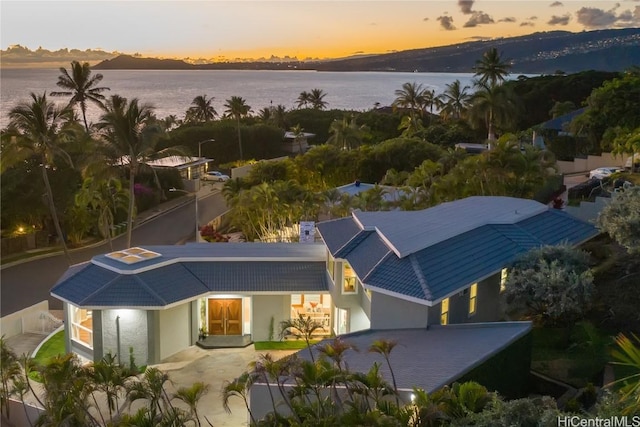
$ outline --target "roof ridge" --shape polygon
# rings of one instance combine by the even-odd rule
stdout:
[[[417,277],[425,297],[426,300],[431,300],[433,296],[429,290],[427,282],[421,269],[416,257],[413,253],[408,256],[409,260],[416,276]]]
[[[160,297],[160,295],[154,290],[143,280],[138,275],[134,275],[135,279],[144,287],[148,290],[148,292],[154,296],[155,296],[158,301],[162,302],[162,305],[167,305],[167,301]]]
[[[365,282],[369,277],[377,268],[377,267],[385,261],[392,253],[393,252],[389,250],[376,264],[374,264],[370,270],[361,280],[363,284],[367,284]]]
[[[522,248],[521,244],[513,239],[507,234],[500,230],[500,226],[512,226],[517,227],[517,229],[525,234],[530,238],[536,242],[541,246],[545,244],[540,239],[531,233],[526,229],[517,223],[513,224],[486,224],[490,227],[495,231],[508,240],[514,243],[517,247]]]
[[[212,288],[211,290],[208,285],[203,282],[201,278],[197,275],[186,265],[182,262],[180,262],[179,265],[198,281],[207,291],[212,292]]]

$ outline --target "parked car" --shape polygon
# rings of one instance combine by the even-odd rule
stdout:
[[[570,200],[577,199],[586,199],[592,196],[598,196],[603,194],[605,190],[602,185],[602,180],[598,178],[591,178],[586,181],[576,185],[568,189],[568,197]]]
[[[622,171],[622,168],[618,167],[601,167],[590,171],[589,176],[589,178],[602,179],[608,177],[614,173],[621,171]]]
[[[200,179],[206,181],[211,181],[224,182],[230,179],[230,177],[218,171],[210,171],[203,175],[202,175]]]

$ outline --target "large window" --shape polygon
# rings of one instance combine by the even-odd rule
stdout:
[[[508,270],[505,268],[504,267],[501,271],[500,288],[500,292],[504,292],[504,291],[506,288],[506,284],[508,276]]]
[[[355,273],[351,267],[348,262],[344,261],[343,264],[343,281],[342,294],[353,294],[357,293],[358,285],[358,279]]]
[[[332,280],[335,282],[335,262],[334,258],[328,250],[327,251],[327,269]]]
[[[440,322],[441,320],[441,325],[447,325],[449,321],[449,298],[445,298],[441,303],[441,317]]]
[[[475,283],[470,287],[469,298],[469,316],[473,316],[476,312],[477,308],[477,287],[478,287],[477,283]]]
[[[294,319],[298,318],[301,314],[306,318],[310,318],[323,326],[323,330],[318,332],[318,334],[327,334],[331,332],[331,296],[327,294],[291,294],[291,318]]]
[[[77,341],[90,348],[93,348],[92,312],[93,311],[79,308],[80,307],[71,306],[71,339]]]

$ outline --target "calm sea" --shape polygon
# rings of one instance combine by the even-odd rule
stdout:
[[[295,109],[297,96],[302,92],[317,88],[325,91],[328,108],[357,110],[362,111],[372,109],[377,102],[382,106],[390,105],[395,98],[394,92],[407,82],[415,82],[434,90],[438,94],[444,91],[445,85],[459,79],[463,85],[471,85],[472,74],[440,73],[343,72],[285,71],[238,71],[214,70],[182,71],[138,70],[105,70],[99,72],[105,75],[101,85],[111,89],[107,94],[117,94],[129,98],[136,98],[155,107],[157,116],[161,118],[173,114],[182,119],[194,97],[205,94],[209,97],[214,97],[214,107],[219,114],[224,113],[223,103],[232,96],[242,96],[255,112],[267,106],[282,104],[288,109]],[[18,103],[28,100],[31,92],[39,94],[59,90],[56,85],[59,69],[2,69],[0,75],[0,127],[6,126],[10,109]],[[90,106],[89,117],[91,121],[97,121],[99,113],[94,106]],[[53,98],[62,104],[69,98]]]

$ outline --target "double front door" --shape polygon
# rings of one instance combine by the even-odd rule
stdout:
[[[235,299],[208,299],[209,325],[209,335],[242,335],[242,298]]]

